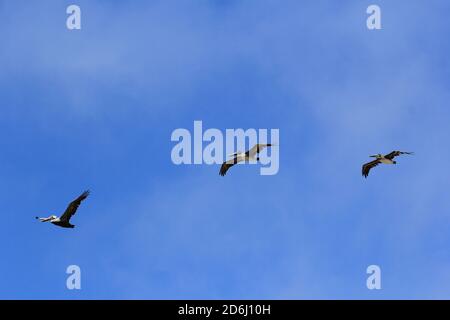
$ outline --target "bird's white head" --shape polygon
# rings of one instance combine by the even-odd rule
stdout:
[[[375,158],[379,159],[383,157],[381,154],[377,154],[375,155],[374,155],[369,156]]]

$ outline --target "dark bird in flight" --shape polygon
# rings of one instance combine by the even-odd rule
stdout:
[[[224,162],[221,167],[219,173],[223,177],[231,167],[240,162],[245,161],[254,160],[259,161],[259,157],[256,157],[258,153],[264,149],[264,148],[273,146],[273,144],[257,144],[249,150],[245,152],[238,152],[231,155],[232,159],[230,159]]]
[[[362,174],[366,179],[369,174],[369,171],[381,163],[386,164],[396,164],[397,162],[393,160],[396,157],[400,155],[405,154],[411,155],[414,153],[412,152],[411,152],[394,151],[386,155],[378,154],[370,156],[371,157],[375,158],[377,159],[367,163],[362,166]]]
[[[55,225],[65,228],[73,228],[76,226],[69,223],[71,218],[76,212],[78,208],[82,201],[86,199],[89,195],[91,191],[85,191],[76,199],[70,203],[65,211],[59,219],[56,215],[52,215],[47,218],[41,218],[37,217],[35,218],[39,220],[42,222],[50,222]]]

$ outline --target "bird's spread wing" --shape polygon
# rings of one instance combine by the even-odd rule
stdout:
[[[362,168],[362,175],[367,178],[367,177],[369,174],[369,172],[372,168],[377,166],[377,165],[381,162],[377,159],[363,165]]]
[[[60,218],[61,221],[69,221],[72,216],[74,215],[78,208],[81,202],[86,199],[89,195],[90,193],[89,191],[85,191],[76,199],[69,204],[67,208],[63,214]]]
[[[386,155],[385,156],[386,159],[392,160],[396,157],[400,155],[405,154],[411,155],[414,153],[412,152],[406,152],[398,151],[394,151]]]
[[[257,144],[254,146],[248,151],[247,152],[250,157],[253,157],[264,149],[264,148],[272,146],[272,144]]]
[[[219,173],[222,176],[224,176],[228,170],[230,168],[236,164],[237,163],[242,161],[243,160],[242,157],[235,156],[234,158],[224,162],[221,167]]]

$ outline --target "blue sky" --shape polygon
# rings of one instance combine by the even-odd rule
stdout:
[[[0,146],[0,200],[2,222],[0,226],[0,298],[45,299],[310,299],[450,298],[450,202],[448,197],[449,165],[449,84],[448,1],[332,1],[190,0],[166,1],[1,1],[0,6]],[[261,176],[256,166],[234,168],[224,179],[218,175],[218,165],[174,166],[170,159],[172,131],[177,128],[192,129],[194,120],[202,120],[205,128],[280,128],[280,170],[276,176]],[[70,201],[88,187],[93,192],[74,218],[75,229],[69,230],[35,222],[34,215],[60,214]],[[369,155],[396,149],[417,152],[414,157],[401,157],[396,167],[380,166],[365,180],[359,170]],[[82,31],[66,30],[66,7],[74,2],[82,9]],[[67,291],[65,268],[72,263],[82,267],[82,290]],[[369,31],[366,27],[366,7],[374,3],[382,8],[382,31]],[[373,263],[382,267],[382,290],[367,290],[365,269]]]

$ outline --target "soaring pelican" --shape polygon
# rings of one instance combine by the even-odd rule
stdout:
[[[71,218],[76,212],[81,202],[86,199],[89,195],[91,191],[84,191],[80,196],[69,204],[67,208],[63,214],[59,219],[56,215],[52,215],[47,218],[41,218],[37,217],[35,218],[39,220],[42,222],[48,222],[48,221],[55,225],[66,228],[73,228],[76,226],[69,223],[71,222],[69,222]]]
[[[223,177],[229,169],[231,167],[240,162],[244,161],[255,160],[259,161],[259,157],[256,157],[257,154],[265,148],[270,146],[271,148],[272,144],[257,144],[254,146],[249,150],[245,152],[238,152],[231,155],[233,158],[224,162],[221,167],[219,173]]]
[[[368,175],[370,170],[374,167],[381,163],[386,164],[395,164],[397,163],[393,159],[398,156],[404,154],[412,155],[414,153],[412,152],[411,152],[394,151],[386,155],[378,154],[370,156],[371,157],[375,158],[377,159],[367,163],[362,166],[362,174],[366,179]]]

